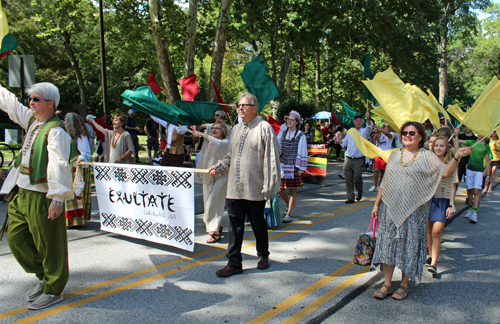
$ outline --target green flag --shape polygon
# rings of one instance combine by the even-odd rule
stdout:
[[[279,94],[275,84],[274,83],[267,73],[267,64],[258,56],[244,66],[244,70],[241,74],[241,77],[248,91],[256,96],[258,101],[258,112],[260,113],[270,100],[277,98]]]
[[[187,113],[188,117],[183,116],[185,115],[180,116],[180,125],[202,125],[203,121],[207,122],[211,122],[215,112],[220,107],[219,104],[210,102],[188,101],[178,100],[173,104]]]
[[[149,86],[145,86],[135,89],[137,90],[126,90],[121,95],[124,99],[124,104],[132,108],[166,121],[175,125],[180,125],[179,118],[181,116],[185,116],[185,118],[189,117],[186,112],[175,106],[164,103],[158,99]]]
[[[344,110],[345,115],[348,117],[353,118],[358,115],[360,114],[357,112],[347,104],[341,100],[341,104]]]
[[[367,54],[360,59],[361,64],[364,66],[364,78],[365,80],[370,79],[370,80],[374,78],[374,75],[370,67],[370,52],[367,53],[369,54]],[[373,102],[377,101],[376,100],[374,96],[371,93],[365,85],[365,98]]]

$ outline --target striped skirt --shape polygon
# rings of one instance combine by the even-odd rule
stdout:
[[[295,188],[302,187],[303,185],[303,181],[302,177],[299,177],[291,179],[281,178],[281,183],[280,187],[283,188]]]

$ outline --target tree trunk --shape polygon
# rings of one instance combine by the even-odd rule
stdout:
[[[198,0],[189,0],[189,10],[188,27],[188,31],[186,41],[186,50],[185,65],[185,69],[184,78],[194,73],[195,45],[196,36],[197,16],[197,12]]]
[[[438,35],[437,46],[440,54],[439,65],[439,102],[444,106],[445,97],[447,94],[447,50],[448,22],[448,18],[450,7],[450,3],[445,3],[443,9],[443,13],[441,31]]]
[[[276,49],[276,40],[274,35],[272,36],[271,37],[270,45],[271,55],[271,63],[272,75],[272,79],[275,85],[276,85],[277,82],[276,77],[276,62],[275,64],[276,57],[275,53]]]
[[[167,100],[169,104],[174,104],[176,101],[181,99],[179,93],[175,76],[170,56],[168,42],[164,36],[164,29],[161,23],[162,17],[162,12],[160,0],[149,0],[149,6],[150,18],[152,22],[152,32],[155,43],[156,54],[164,87],[166,92]]]
[[[209,102],[217,102],[217,98],[215,92],[215,90],[212,84],[215,83],[218,88],[221,89],[221,78],[224,55],[225,54],[226,38],[225,32],[230,17],[230,13],[231,5],[232,0],[222,0],[218,19],[217,28],[213,51],[210,77],[209,96]]]
[[[292,72],[292,64],[289,64],[287,74],[287,93],[289,97],[292,97],[293,95],[293,86],[292,81],[293,83]]]
[[[321,74],[320,67],[320,54],[319,47],[316,52],[316,78],[315,82],[316,90],[316,107],[318,110],[319,112],[321,105],[320,103],[321,99],[320,92],[321,88],[320,75]]]
[[[290,64],[289,51],[289,41],[287,41],[285,45],[283,57],[282,56],[278,83],[278,91],[280,95],[284,93],[284,89],[285,81],[288,70]]]
[[[70,32],[64,31],[61,34],[63,41],[65,49],[70,60],[71,65],[75,73],[80,92],[80,102],[77,106],[77,110],[80,116],[84,119],[87,114],[88,94],[81,71],[79,67],[79,63],[75,56],[71,46],[71,36]]]

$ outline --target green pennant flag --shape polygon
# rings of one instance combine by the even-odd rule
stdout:
[[[341,100],[342,101],[340,101],[343,108],[344,112],[347,117],[353,118],[358,115],[360,114],[357,112],[347,104]]]
[[[452,100],[446,95],[445,94],[444,105],[443,107],[445,108],[450,104],[452,104]]]
[[[364,78],[365,80],[370,79],[370,80],[374,78],[374,75],[370,67],[370,52],[367,53],[369,54],[367,54],[360,59],[361,64],[364,66]],[[365,99],[367,99],[373,102],[377,101],[373,95],[371,93],[365,85]]]
[[[468,99],[467,103],[467,107],[469,108],[473,106],[476,100],[476,99],[473,98],[475,97],[469,96]],[[461,105],[461,109],[465,112],[467,111],[467,108],[462,106]]]
[[[353,127],[354,127],[354,117],[350,117],[339,113],[335,113],[335,115],[338,121],[341,125],[342,126],[348,130]],[[364,118],[364,122],[363,127],[366,127],[366,121]]]
[[[181,125],[200,125],[204,122],[211,122],[216,110],[220,107],[218,103],[207,102],[178,100],[173,104],[187,113],[188,117],[183,116],[185,115],[180,116],[179,120]]]
[[[267,66],[265,62],[261,60],[261,56],[257,56],[251,61],[245,65],[244,70],[241,74],[241,77],[248,91],[256,96],[258,101],[258,112],[260,113],[270,100],[278,97],[279,95],[277,87],[267,73]]]

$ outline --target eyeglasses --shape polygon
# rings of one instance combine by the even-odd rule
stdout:
[[[293,118],[288,118],[287,121],[293,121],[297,122],[297,119]]]
[[[222,130],[222,128],[218,127],[212,127],[212,130]]]
[[[402,136],[407,136],[407,135],[411,136],[415,136],[416,134],[416,132],[414,131],[403,131],[401,132]]]
[[[255,106],[254,104],[238,104],[237,107],[240,108],[244,108],[248,107]]]
[[[220,117],[220,115],[218,114],[213,115],[216,117]]]
[[[385,125],[382,127],[391,127],[389,125]]]
[[[34,98],[29,97],[28,100],[29,104],[32,101],[36,103],[42,100],[47,101],[51,101],[53,100],[47,99],[45,99],[37,97],[32,97]]]

